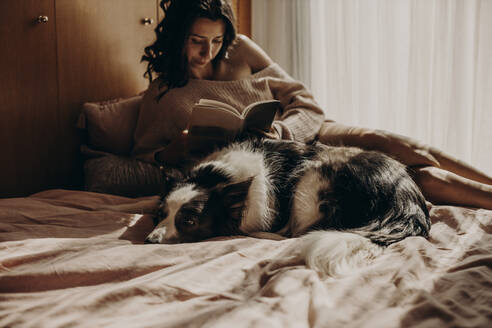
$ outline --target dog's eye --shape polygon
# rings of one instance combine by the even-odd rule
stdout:
[[[179,218],[176,222],[176,227],[179,231],[186,232],[191,232],[195,230],[199,227],[199,222],[196,218],[190,217],[181,217],[183,218]]]
[[[184,219],[184,224],[191,227],[192,225],[193,227],[196,223],[195,220],[191,219],[186,219],[185,221]]]

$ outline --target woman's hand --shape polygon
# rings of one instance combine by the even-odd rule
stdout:
[[[276,129],[272,126],[268,132],[265,131],[260,129],[254,128],[252,128],[248,129],[248,133],[256,137],[258,137],[270,139],[279,139],[281,138],[279,134]]]
[[[158,162],[173,165],[177,165],[181,162],[188,157],[188,130],[183,130],[181,134],[176,138],[163,150],[157,153],[155,157]]]
[[[202,157],[208,154],[218,147],[226,145],[226,140],[224,134],[214,134],[202,135],[188,134],[188,130],[183,130],[180,136],[179,136],[174,140],[163,150],[155,155],[158,162],[174,166],[178,166],[190,160]]]

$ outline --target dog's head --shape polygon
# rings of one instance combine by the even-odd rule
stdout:
[[[214,185],[204,185],[199,183],[193,178],[175,179],[167,178],[168,190],[162,197],[161,212],[161,220],[147,238],[145,243],[158,243],[169,244],[187,242],[194,242],[218,236],[237,233],[241,220],[249,188],[252,182],[252,178],[236,183],[221,183]]]

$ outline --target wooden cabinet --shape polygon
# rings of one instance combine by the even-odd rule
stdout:
[[[159,0],[0,0],[0,10],[2,21],[0,28],[0,40],[2,47],[0,54],[0,197],[23,196],[49,188],[80,188],[82,184],[82,161],[79,154],[80,140],[75,125],[83,102],[104,100],[135,95],[147,88],[147,80],[142,77],[146,67],[140,61],[144,48],[154,40],[154,29],[162,13],[159,7]],[[239,33],[249,34],[249,0],[233,0],[233,5],[238,17]],[[145,22],[146,18],[151,19],[152,23]]]
[[[0,55],[0,129],[1,146],[0,177],[0,197],[22,196],[48,188],[62,188],[80,187],[82,174],[79,147],[80,143],[75,126],[82,102],[95,101],[134,95],[146,88],[148,82],[143,78],[144,66],[140,61],[144,47],[152,42],[158,14],[158,0],[1,0],[0,5],[2,20],[0,27],[0,39],[3,46]],[[144,18],[152,18],[153,24],[145,24]]]
[[[145,65],[140,60],[144,52],[144,47],[152,43],[155,37],[154,29],[157,23],[157,0],[56,0],[57,51],[58,65],[59,97],[60,137],[59,152],[63,154],[59,159],[59,166],[62,171],[57,182],[59,186],[76,186],[81,185],[82,160],[79,155],[79,139],[74,128],[82,102],[95,101],[132,96],[146,89],[148,82],[144,77]],[[144,19],[152,19],[152,24],[145,23]]]
[[[2,13],[2,22],[0,26],[0,41],[3,46],[0,55],[0,126],[1,148],[0,175],[1,196],[24,194],[38,189],[42,186],[49,186],[55,174],[50,157],[55,151],[58,126],[58,111],[56,60],[56,35],[55,24],[51,21],[44,23],[36,21],[41,14],[53,19],[55,10],[53,1],[45,0],[15,1],[9,0],[0,2],[0,13]]]

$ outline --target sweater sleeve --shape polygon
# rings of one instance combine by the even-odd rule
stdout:
[[[300,82],[293,79],[276,64],[275,72],[277,76],[268,79],[270,89],[274,98],[280,101],[282,109],[281,113],[277,117],[274,123],[274,127],[282,139],[287,139],[308,142],[314,139],[318,134],[325,117],[323,111],[314,98],[310,91]]]
[[[177,88],[170,91],[159,100],[157,97],[160,93],[158,80],[155,80],[149,87],[143,97],[140,108],[139,115],[134,134],[134,143],[132,153],[134,157],[140,160],[156,164],[156,154],[167,149],[170,145],[182,132],[186,127],[192,105],[196,99],[185,93],[188,91]]]

